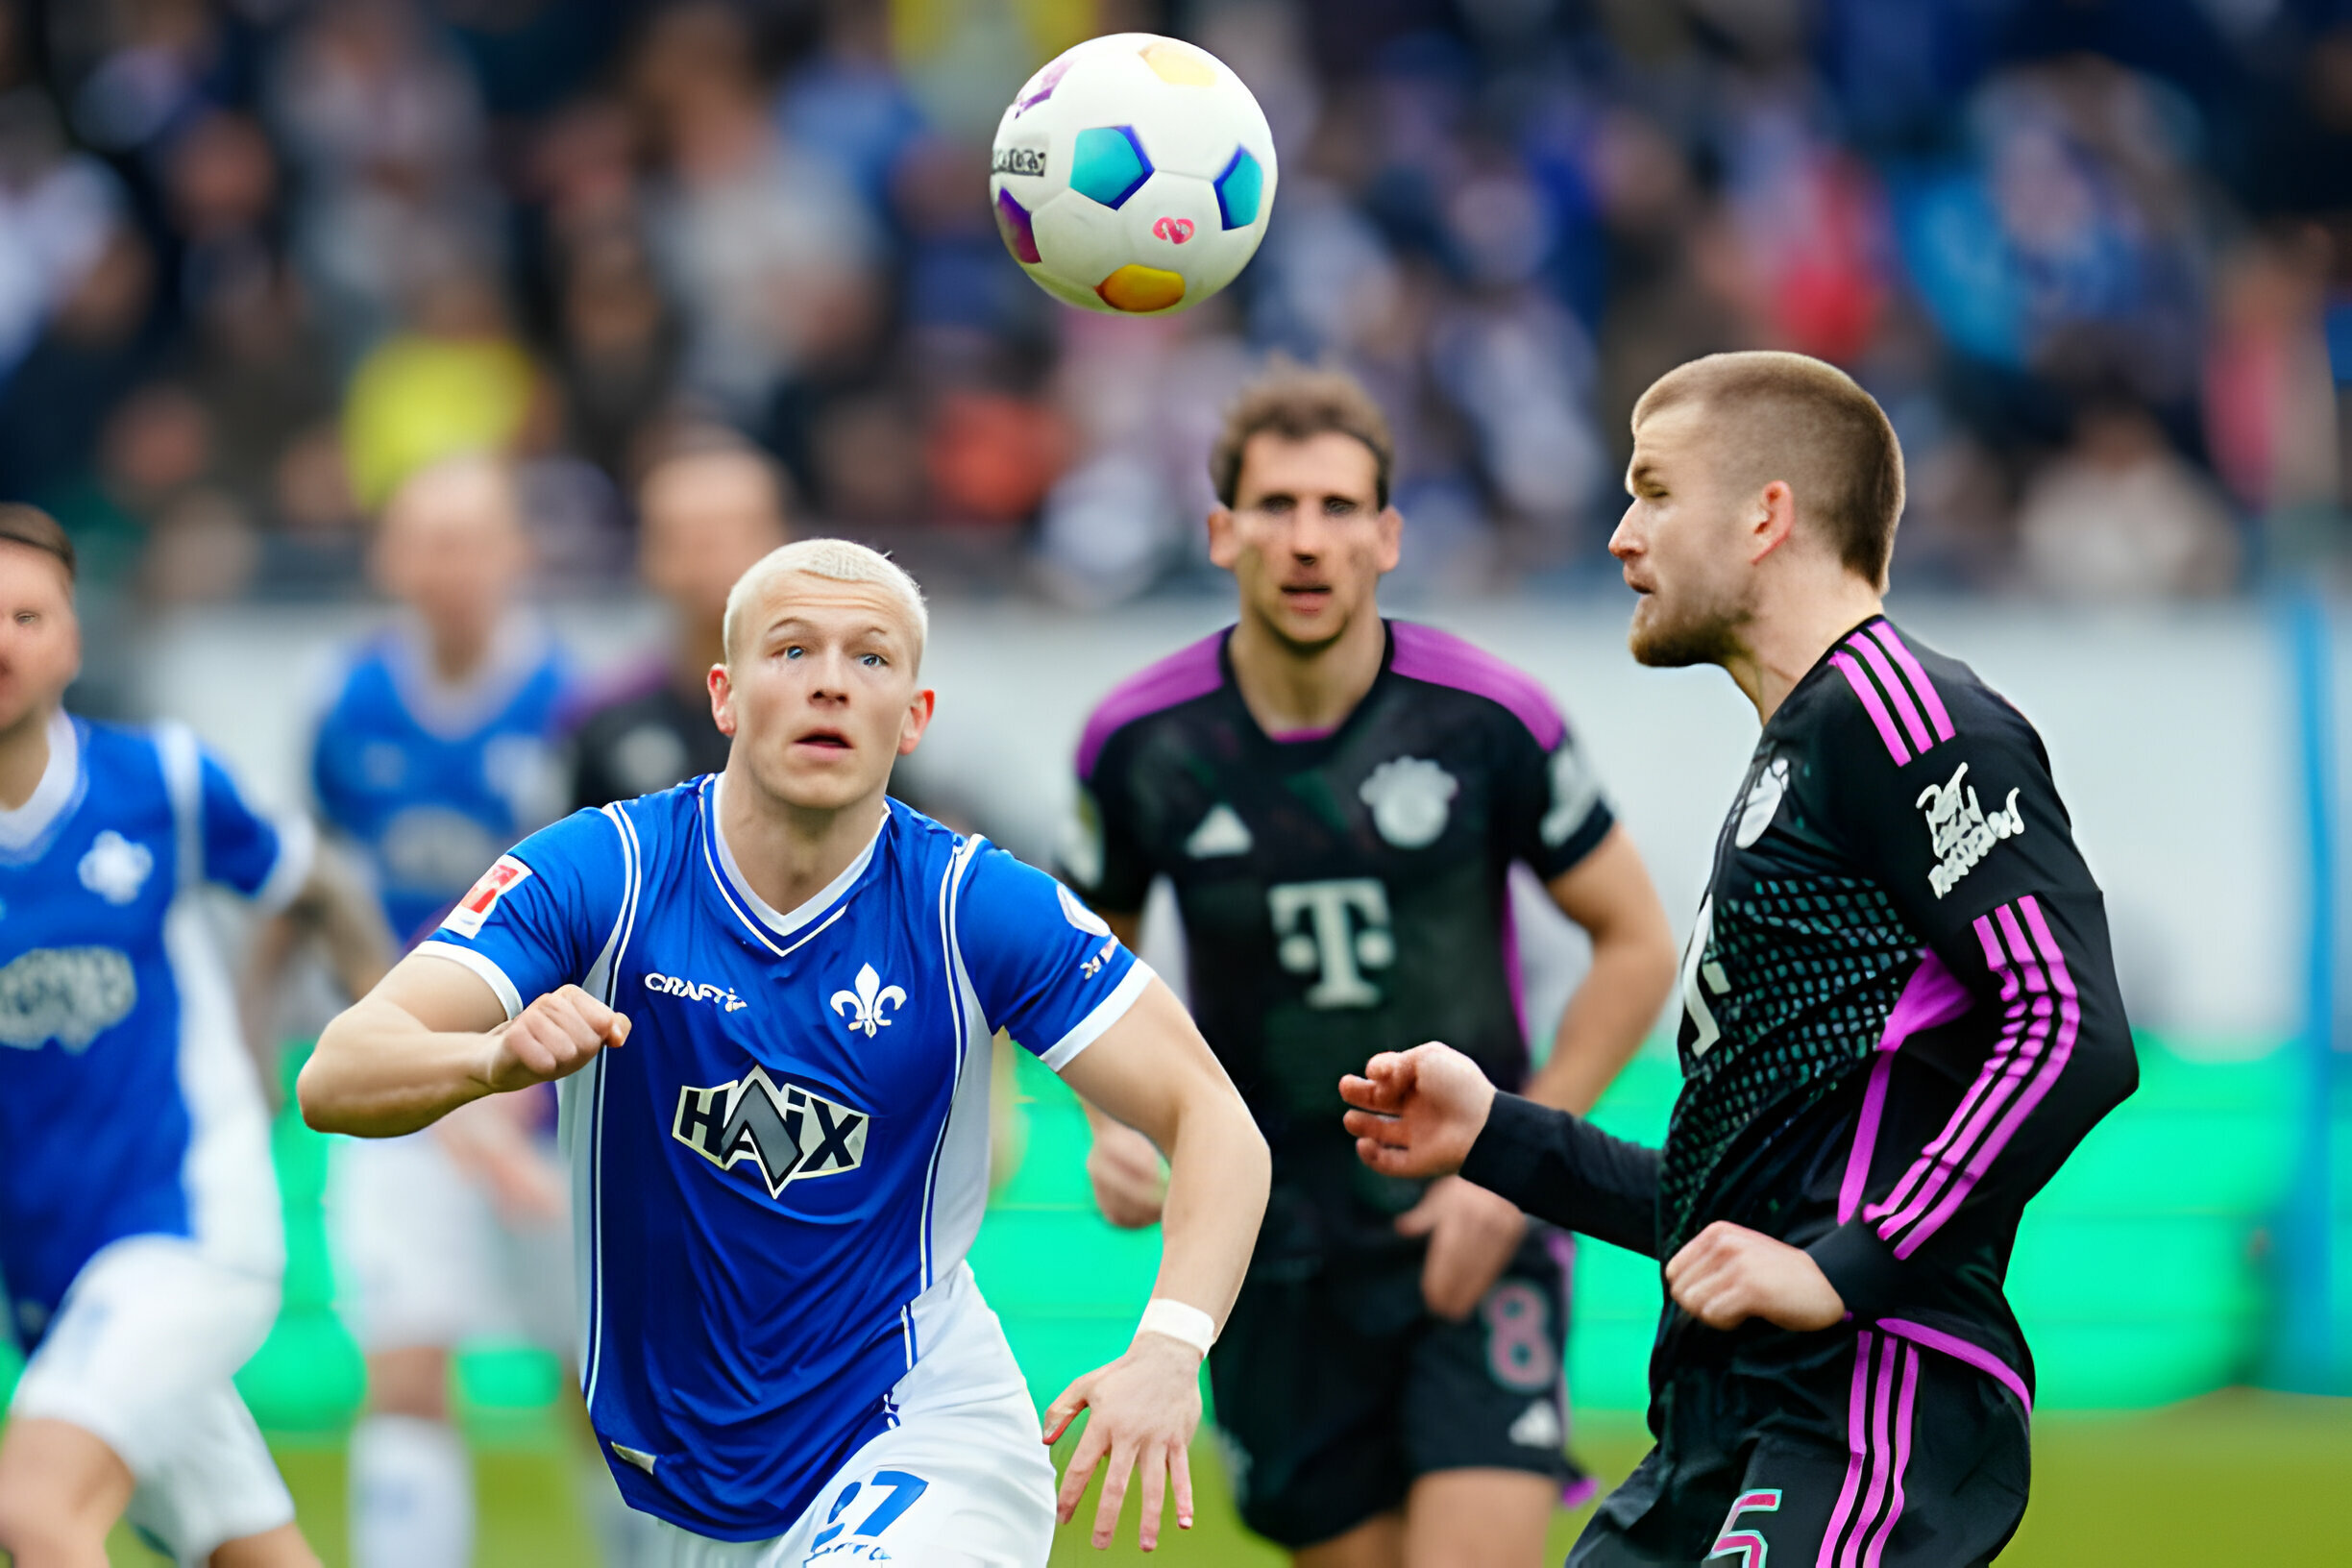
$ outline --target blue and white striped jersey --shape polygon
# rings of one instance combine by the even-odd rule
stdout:
[[[129,1237],[155,1234],[196,1238],[225,1263],[273,1274],[282,1265],[282,1241],[260,1087],[240,1037],[231,979],[193,894],[208,880],[274,906],[299,891],[310,862],[311,831],[299,818],[278,827],[248,805],[223,767],[182,726],[129,729],[58,715],[49,726],[50,763],[25,805],[0,814],[0,1269],[19,1342],[37,1343],[76,1274],[102,1247]]]
[[[509,1014],[569,982],[608,1000],[633,1021],[629,1040],[562,1084],[564,1137],[573,1166],[584,1389],[616,1479],[630,1504],[704,1536],[746,1541],[781,1534],[854,1450],[894,1419],[891,1391],[920,1359],[980,1222],[988,1188],[990,1045],[998,1028],[1059,1070],[1129,1009],[1151,975],[1061,884],[976,837],[963,838],[894,800],[875,839],[832,885],[788,915],[764,905],[741,874],[717,825],[722,774],[563,820],[502,856],[419,951],[461,963],[488,983]]]
[[[420,638],[404,626],[386,631],[359,648],[320,723],[312,759],[312,785],[323,816],[355,842],[372,868],[392,932],[405,943],[445,912],[500,849],[552,819],[566,804],[554,736],[570,675],[555,647],[527,624],[518,623],[502,636],[486,670],[460,689],[435,681]]]

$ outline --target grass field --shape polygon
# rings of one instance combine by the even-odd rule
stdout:
[[[2037,1422],[2034,1501],[2018,1542],[2001,1559],[2006,1568],[2340,1568],[2352,1559],[2341,1522],[2344,1493],[2352,1480],[2352,1402],[2231,1391],[2153,1412],[2121,1416],[2056,1414]],[[481,1568],[594,1568],[596,1553],[577,1500],[588,1475],[557,1438],[487,1451],[477,1462],[482,1506],[478,1561]],[[1159,1562],[1235,1568],[1273,1568],[1286,1558],[1242,1532],[1224,1495],[1215,1461],[1204,1448],[1194,1462],[1202,1492],[1199,1526],[1152,1556]],[[331,1446],[295,1446],[279,1451],[306,1530],[329,1568],[345,1566],[342,1454]],[[1646,1447],[1644,1434],[1623,1416],[1586,1421],[1579,1447],[1613,1482],[1629,1470]],[[1122,1545],[1098,1555],[1088,1547],[1085,1524],[1090,1512],[1064,1532],[1053,1558],[1055,1568],[1140,1564],[1132,1515],[1122,1524]],[[153,1568],[159,1560],[119,1533],[112,1560],[122,1568]],[[1563,1557],[1582,1516],[1563,1514],[1555,1525],[1550,1561]]]

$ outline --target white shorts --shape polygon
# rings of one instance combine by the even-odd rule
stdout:
[[[1044,1568],[1053,1544],[1056,1477],[1028,1390],[994,1313],[987,1307],[968,1272],[960,1266],[941,1326],[919,1363],[893,1391],[901,1422],[860,1448],[785,1534],[765,1540],[738,1543],[712,1540],[656,1519],[636,1563],[639,1568],[835,1568],[887,1561],[931,1568]]]
[[[562,1216],[522,1225],[508,1223],[485,1189],[468,1176],[430,1130],[396,1139],[338,1140],[327,1196],[329,1229],[338,1282],[339,1306],[355,1338],[366,1352],[421,1347],[453,1348],[469,1337],[491,1336],[524,1338],[571,1359],[576,1351],[569,1220]]]
[[[228,1267],[186,1239],[145,1235],[112,1243],[91,1259],[75,1280],[23,1375],[10,1406],[13,1417],[65,1421],[100,1438],[121,1458],[137,1482],[126,1517],[166,1544],[183,1563],[202,1563],[223,1543],[273,1530],[294,1520],[293,1503],[256,1425],[231,1379],[265,1339],[280,1304],[279,1281]]]

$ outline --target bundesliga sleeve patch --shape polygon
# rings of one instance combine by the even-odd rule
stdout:
[[[501,856],[458,902],[442,923],[441,929],[469,938],[477,937],[502,896],[532,874],[528,867],[510,854]]]

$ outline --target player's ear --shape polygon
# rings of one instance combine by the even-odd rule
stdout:
[[[936,695],[934,688],[921,688],[916,692],[903,718],[896,754],[903,756],[915,752],[934,714]]]
[[[1384,575],[1395,570],[1401,560],[1402,516],[1394,504],[1384,506],[1378,518],[1378,559],[1380,572]]]
[[[737,723],[734,711],[732,686],[727,666],[723,662],[711,666],[706,678],[714,723],[721,733],[732,739],[737,731]]]
[[[1793,489],[1785,480],[1775,479],[1766,483],[1753,499],[1741,524],[1748,537],[1751,564],[1758,562],[1780,547],[1794,534],[1796,519],[1796,506]]]
[[[1231,570],[1237,559],[1239,551],[1235,516],[1230,508],[1221,505],[1212,510],[1207,519],[1210,561],[1213,565],[1222,570]]]

